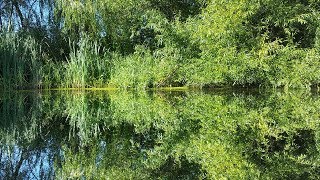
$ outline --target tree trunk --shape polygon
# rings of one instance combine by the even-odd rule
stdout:
[[[12,26],[12,22],[13,10],[13,4],[11,4],[11,7],[10,14],[7,27],[7,31],[10,32],[12,27],[10,26]]]
[[[16,0],[12,2],[14,3],[13,4],[15,8],[21,22],[22,29],[23,28],[27,27],[26,26],[26,22],[25,24],[24,18],[20,9],[19,6],[18,2]]]
[[[0,12],[0,30],[1,32],[3,27],[2,22],[2,17],[1,19],[2,14]]]

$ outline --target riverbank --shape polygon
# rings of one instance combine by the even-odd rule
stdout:
[[[12,90],[19,89],[100,88],[110,87],[126,89],[144,89],[170,87],[193,87],[197,88],[240,87],[298,89],[311,89],[320,85],[320,45],[319,12],[320,4],[309,1],[304,4],[297,2],[288,2],[284,3],[280,1],[256,2],[246,0],[240,3],[231,1],[212,1],[205,3],[199,2],[185,6],[186,14],[180,16],[165,16],[161,9],[155,9],[147,2],[133,4],[98,1],[106,6],[116,8],[109,12],[117,19],[108,19],[109,15],[104,14],[105,10],[100,9],[92,2],[86,2],[84,7],[96,7],[93,14],[98,14],[106,18],[100,18],[105,24],[100,26],[109,29],[98,29],[98,22],[94,23],[97,18],[82,22],[74,22],[69,19],[74,12],[67,4],[60,2],[62,10],[61,14],[66,20],[51,29],[47,27],[29,27],[25,29],[16,27],[16,31],[0,31],[0,89]],[[131,16],[120,16],[125,12]],[[84,14],[89,9],[83,8]],[[169,6],[179,8],[183,6]],[[115,25],[109,28],[109,24]],[[118,7],[119,3],[124,6]],[[165,2],[169,4],[174,2]]]

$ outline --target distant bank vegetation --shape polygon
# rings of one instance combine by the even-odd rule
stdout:
[[[152,88],[174,86],[213,87],[222,87],[239,86],[243,87],[306,88],[317,87],[320,83],[320,0],[298,0],[294,1],[282,0],[175,0],[85,0],[81,1],[45,0],[25,1],[7,0],[0,3],[0,89],[70,88],[110,87],[129,88]]]

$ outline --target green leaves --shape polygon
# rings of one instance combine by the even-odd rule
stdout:
[[[40,54],[46,59],[40,68],[42,74],[39,78],[47,81],[32,86],[61,87],[104,87],[109,86],[138,88],[169,86],[191,86],[204,87],[239,86],[301,88],[309,89],[312,85],[316,85],[320,83],[319,64],[320,55],[319,46],[319,29],[320,23],[319,2],[312,0],[299,1],[269,0],[265,1],[255,0],[225,0],[221,1],[213,0],[208,1],[198,0],[177,1],[159,0],[117,0],[113,1],[95,0],[74,0],[64,1],[60,0],[55,2],[49,1],[34,1],[48,9],[48,14],[53,22],[48,22],[48,26],[42,27],[41,24],[23,33],[33,36],[37,44],[42,45]],[[17,77],[22,84],[26,72],[20,70]],[[6,13],[11,8],[6,7],[1,13]],[[6,6],[14,1],[5,1]],[[20,5],[27,6],[30,1]],[[99,48],[94,48],[95,44],[99,44]],[[68,40],[72,45],[68,47]],[[37,57],[34,52],[32,56]]]
[[[317,61],[319,55],[315,55],[313,65],[306,57],[309,51],[317,45],[317,31],[319,20],[319,16],[313,3],[309,2],[304,3],[280,1],[242,1],[210,1],[199,16],[193,20],[196,24],[192,33],[192,41],[198,43],[201,51],[201,56],[199,60],[194,60],[190,67],[198,66],[199,71],[196,70],[191,73],[185,72],[191,84],[232,85],[241,85],[246,86],[251,85],[298,88],[309,88],[314,81],[311,77],[318,73],[312,66],[319,68]],[[311,71],[305,69],[314,69]]]
[[[137,179],[162,179],[183,177],[187,179],[208,178],[208,179],[231,178],[273,179],[278,178],[302,177],[306,174],[312,179],[320,179],[317,171],[320,166],[319,155],[319,125],[320,100],[317,94],[296,91],[282,92],[277,91],[267,92],[248,91],[244,92],[225,91],[109,91],[75,91],[45,91],[42,95],[36,92],[4,94],[0,96],[0,116],[3,120],[0,124],[0,148],[2,157],[0,163],[2,175],[12,176],[11,168],[16,168],[17,157],[21,151],[11,151],[16,148],[26,151],[20,173],[24,177],[43,169],[43,176],[54,176],[49,172],[54,171],[57,178],[88,178],[93,177],[102,178],[109,177],[110,179],[131,177]],[[27,161],[32,157],[38,157],[31,161]],[[40,168],[28,168],[36,166]]]

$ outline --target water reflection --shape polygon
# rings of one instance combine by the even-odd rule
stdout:
[[[13,179],[91,178],[100,179],[200,179],[233,178],[254,179],[258,178],[293,179],[305,178],[312,179],[319,179],[320,169],[320,100],[318,95],[301,92],[282,93],[278,92],[160,92],[109,92],[52,91],[43,93],[31,92],[25,92],[0,94],[0,178]]]

